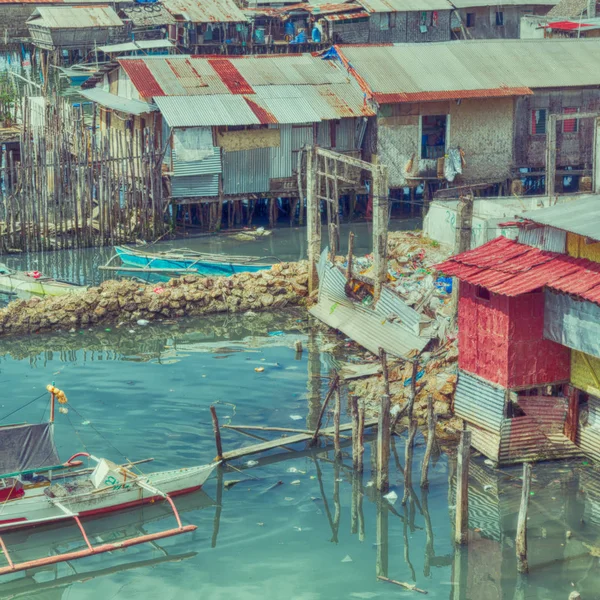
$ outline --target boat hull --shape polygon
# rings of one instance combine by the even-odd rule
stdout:
[[[72,518],[54,503],[58,500],[62,506],[75,515],[82,517],[88,517],[101,515],[163,500],[162,496],[158,495],[131,482],[126,482],[99,491],[95,490],[85,493],[53,499],[45,495],[43,488],[33,490],[33,494],[17,499],[4,502],[0,507],[0,532],[14,530],[67,520]],[[216,464],[154,473],[143,477],[149,485],[172,497],[200,490]]]
[[[269,269],[273,266],[269,264],[238,264],[234,262],[214,262],[195,257],[185,258],[187,257],[164,257],[158,254],[145,254],[138,252],[134,252],[126,248],[120,247],[116,247],[115,249],[118,256],[125,265],[142,268],[180,271],[186,269],[207,276],[227,276],[244,272],[256,272]]]
[[[80,293],[88,289],[84,286],[74,285],[53,280],[43,279],[36,279],[19,273],[13,274],[0,274],[0,290],[12,294],[21,295],[54,296],[77,293]]]

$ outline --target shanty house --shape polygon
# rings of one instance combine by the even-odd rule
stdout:
[[[165,39],[168,35],[168,27],[176,25],[177,21],[165,7],[162,3],[156,2],[149,4],[145,4],[137,3],[123,8],[119,11],[119,15],[122,19],[130,28],[132,34],[136,40],[143,39]]]
[[[248,19],[234,0],[164,0],[163,5],[175,20],[177,24],[169,26],[169,38],[183,50],[189,51],[197,54],[208,53],[219,53],[218,49],[227,45],[244,45],[249,41],[250,29]]]
[[[315,144],[359,156],[368,117],[375,114],[366,104],[362,93],[351,76],[330,62],[309,54],[299,55],[252,56],[230,58],[208,58],[185,56],[158,58],[120,59],[118,67],[106,76],[101,91],[110,95],[113,103],[128,100],[147,103],[157,107],[162,143],[167,149],[165,161],[172,198],[181,203],[213,202],[217,200],[280,197],[290,198],[298,195],[297,176],[298,152],[302,147]],[[133,124],[133,128],[149,126],[149,115],[140,115]],[[106,122],[107,111],[103,111],[103,127],[123,127],[120,120]]]
[[[123,22],[118,16],[114,9],[108,6],[41,6],[35,9],[31,17],[26,21],[34,45],[47,50],[62,49],[92,50],[95,46],[123,40],[125,35],[125,27]]]
[[[443,185],[444,179],[455,184],[489,183],[500,196],[508,192],[510,180],[522,177],[522,169],[541,169],[545,163],[545,124],[549,112],[582,112],[597,109],[600,98],[600,73],[595,66],[600,58],[600,42],[592,40],[493,40],[487,41],[451,42],[425,45],[405,44],[367,46],[337,45],[328,56],[341,62],[356,77],[367,97],[377,108],[377,118],[368,132],[367,148],[389,167],[390,189],[425,184],[434,188]],[[559,138],[558,167],[590,165],[592,152],[592,126],[589,121],[576,124],[566,120]]]
[[[519,228],[518,242],[501,237],[450,259],[438,266],[439,270],[460,280],[459,303],[459,374],[455,403],[456,414],[464,419],[472,433],[473,445],[491,459],[503,463],[569,456],[579,452],[600,460],[600,221],[599,196],[594,196],[524,213],[516,224]]]
[[[507,0],[496,2],[489,0],[449,0],[455,8],[452,17],[452,34],[457,39],[492,39],[496,38],[511,39],[520,39],[521,35],[521,22],[526,17],[534,23],[536,18],[545,16],[551,8],[556,5],[558,0]]]
[[[357,0],[369,14],[368,27],[368,40],[360,40],[370,43],[386,43],[423,42],[446,41],[450,40],[450,28],[451,4],[446,0]],[[347,40],[347,35],[343,42],[356,44],[359,40]]]

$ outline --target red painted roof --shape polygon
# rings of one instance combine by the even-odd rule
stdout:
[[[542,287],[546,287],[565,293],[576,295],[586,300],[600,304],[600,264],[588,260],[540,250],[505,238],[499,237],[475,249],[459,254],[436,266],[437,270],[472,284],[487,288],[492,292],[508,296],[515,296],[531,292]]]
[[[533,91],[529,88],[525,87],[502,87],[498,88],[471,90],[438,91],[432,92],[400,93],[383,93],[375,92],[372,94],[374,99],[380,104],[409,103],[424,101],[435,101],[476,98],[491,98],[517,96],[532,95]]]
[[[573,21],[561,21],[557,22],[549,23],[545,27],[555,30],[559,30],[566,31],[575,30],[586,27],[589,27],[593,24],[575,22]]]
[[[278,123],[276,117],[266,109],[262,107],[252,100],[246,97],[244,99],[252,111],[256,116],[259,120],[261,124],[274,124]]]
[[[132,59],[120,63],[122,67],[130,78],[133,84],[141,96],[145,98],[150,98],[156,96],[164,96],[166,95],[144,61],[140,60]]]
[[[232,94],[254,94],[255,92],[251,86],[243,77],[236,67],[228,59],[212,59],[208,61],[223,82]]]

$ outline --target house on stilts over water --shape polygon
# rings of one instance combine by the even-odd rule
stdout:
[[[495,462],[502,464],[585,455],[600,461],[600,200],[597,195],[525,213],[509,225],[519,228],[517,241],[499,237],[475,249],[457,255],[437,266],[440,271],[460,280],[458,314],[459,342],[459,371],[454,410],[472,433],[472,445]]]

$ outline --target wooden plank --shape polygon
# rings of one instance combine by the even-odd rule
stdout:
[[[311,440],[313,436],[313,432],[308,434],[299,434],[273,440],[223,453],[223,460],[227,461],[263,452],[280,447],[284,444],[289,446],[293,444]],[[330,427],[322,430],[320,435],[333,436],[335,427]],[[377,425],[378,420],[375,418],[364,422],[366,427],[373,427]],[[349,431],[352,429],[352,423],[340,425],[340,432]]]

